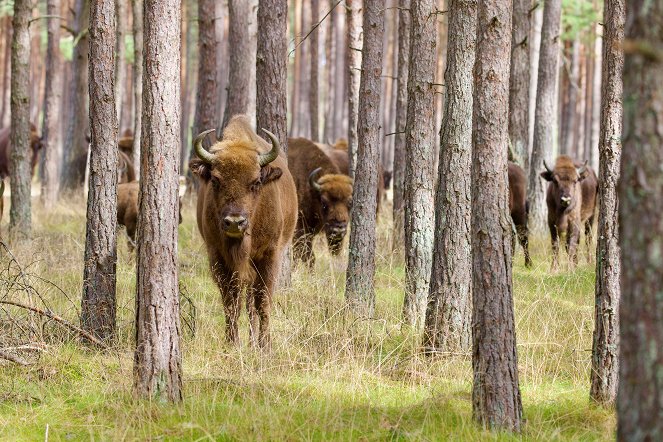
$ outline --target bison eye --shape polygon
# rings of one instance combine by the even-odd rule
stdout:
[[[221,183],[219,179],[219,178],[213,176],[210,181],[211,181],[212,185],[215,190],[220,190],[221,188]]]
[[[257,192],[260,188],[261,184],[262,184],[260,180],[256,180],[250,184],[249,188],[251,192]]]

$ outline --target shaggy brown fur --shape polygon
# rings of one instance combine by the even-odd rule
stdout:
[[[530,267],[532,263],[529,252],[528,245],[528,203],[526,197],[526,177],[522,168],[509,160],[508,165],[509,201],[509,207],[511,215],[516,231],[516,235],[523,249],[525,258],[525,266]]]
[[[595,213],[598,184],[597,178],[591,167],[587,166],[581,174],[577,173],[583,168],[583,163],[575,162],[571,157],[563,155],[557,158],[554,169],[542,171],[541,176],[549,182],[546,199],[548,210],[548,221],[553,249],[552,268],[556,269],[558,265],[559,235],[566,235],[566,248],[573,266],[577,263],[577,246],[579,241],[581,224],[585,226],[585,230],[588,258],[591,262],[590,248],[592,239],[592,227]]]
[[[136,180],[136,176],[132,161],[123,151],[119,150],[118,153],[118,183],[128,183]]]
[[[253,131],[246,115],[234,116],[225,129],[222,140],[213,145],[210,151],[216,158],[211,165],[200,159],[191,160],[190,168],[200,179],[197,208],[197,223],[206,245],[212,274],[220,290],[223,299],[226,318],[226,337],[231,343],[238,344],[238,320],[240,312],[240,299],[243,288],[247,289],[247,309],[249,317],[251,342],[255,345],[255,332],[258,328],[259,317],[259,344],[263,347],[269,347],[269,321],[271,300],[281,265],[284,250],[293,237],[297,214],[297,197],[295,185],[287,166],[286,158],[281,154],[272,162],[262,167],[258,164],[258,154],[270,151],[270,146]],[[229,217],[245,220],[244,230],[239,233],[227,229],[224,224]]]
[[[0,179],[9,176],[10,148],[9,142],[10,140],[10,127],[0,129]],[[33,175],[37,162],[39,150],[43,147],[41,139],[34,124],[30,123],[30,128],[31,132],[30,137],[30,144],[32,152],[31,165]]]
[[[119,138],[118,142],[118,146],[119,150],[125,154],[128,158],[133,159],[133,144],[134,140],[133,136],[123,137]]]
[[[347,229],[352,196],[352,181],[347,175],[341,174],[338,168],[325,152],[318,145],[304,138],[288,138],[288,166],[296,184],[299,210],[297,225],[295,232],[294,253],[295,259],[303,261],[312,266],[315,260],[312,246],[312,242],[315,236],[324,230],[330,251],[335,255],[340,251]],[[314,180],[319,186],[319,190],[312,186],[309,177],[315,169],[320,169],[314,176]]]

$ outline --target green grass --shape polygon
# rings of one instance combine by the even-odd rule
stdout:
[[[34,365],[27,368],[10,364],[0,365],[0,440],[43,440],[48,427],[49,440],[366,440],[394,441],[415,440],[613,440],[615,420],[613,411],[591,405],[588,398],[593,312],[594,266],[584,263],[574,271],[549,272],[547,238],[532,240],[534,269],[524,269],[520,250],[515,258],[514,281],[520,380],[526,421],[521,436],[482,431],[471,419],[471,356],[467,354],[428,358],[419,354],[419,336],[400,322],[404,273],[401,261],[389,254],[388,219],[381,219],[376,283],[377,299],[375,319],[361,320],[344,313],[343,302],[345,256],[332,259],[319,242],[315,270],[295,269],[292,288],[275,296],[272,318],[273,351],[266,355],[249,348],[245,315],[242,324],[242,346],[232,349],[224,343],[223,310],[218,291],[209,277],[204,247],[196,229],[192,205],[185,204],[180,234],[180,280],[197,308],[195,337],[186,332],[183,339],[184,402],[177,406],[135,400],[132,395],[132,352],[135,276],[133,259],[128,255],[124,231],[119,234],[118,291],[119,340],[114,350],[101,352],[88,349],[60,328],[49,323],[42,334],[49,346]],[[45,283],[34,283],[51,308],[76,323],[80,293],[85,229],[83,203],[69,200],[48,213],[35,209],[35,238],[30,246],[15,247],[13,251],[28,273],[53,281],[72,299]]]

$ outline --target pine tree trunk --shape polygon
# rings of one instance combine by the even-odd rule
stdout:
[[[566,90],[566,97],[562,115],[564,120],[562,126],[564,129],[560,138],[560,153],[575,157],[574,150],[576,146],[574,143],[574,135],[578,121],[576,110],[579,92],[579,72],[580,44],[576,39],[571,44],[570,59],[570,64],[566,72],[568,76],[568,86]]]
[[[536,105],[538,76],[539,56],[540,47],[543,10],[543,5],[537,2],[535,10],[531,13],[532,18],[532,22],[530,30],[530,71],[529,94],[529,102],[528,106],[529,112],[529,135],[528,146],[529,156],[528,167],[531,163],[531,155],[533,142],[534,124],[534,119]],[[529,176],[529,169],[526,174]]]
[[[583,145],[584,152],[588,153],[591,151],[592,135],[593,93],[594,89],[593,85],[595,64],[594,53],[594,45],[592,44],[586,46],[587,57],[586,61],[584,101],[584,119],[583,123],[584,129],[584,138],[580,141]],[[592,29],[591,38],[598,38]]]
[[[529,37],[530,29],[530,10],[532,6],[532,0],[513,0],[513,24],[511,44],[512,48],[510,73],[509,114],[509,131],[510,143],[522,167],[527,173],[529,157],[528,145],[529,135],[529,99],[530,59]]]
[[[249,34],[249,2],[245,0],[229,0],[229,47],[230,51],[229,70],[228,95],[222,126],[224,128],[233,115],[247,113],[249,104],[250,72],[254,67],[251,62]],[[217,132],[217,138],[220,138],[220,132]]]
[[[142,94],[143,86],[143,0],[132,0],[133,16],[134,56],[133,85],[134,99],[135,106],[134,123],[133,159],[136,175],[136,179],[140,179],[141,150],[143,102]]]
[[[311,140],[315,141],[319,141],[319,109],[318,104],[319,100],[318,81],[319,55],[318,56],[319,42],[319,29],[315,29],[310,36],[310,77],[309,100],[310,126]],[[320,19],[319,10],[319,0],[311,0],[311,23],[312,27],[316,25]]]
[[[604,4],[604,31],[603,35],[604,59],[602,78],[602,109],[600,138],[599,197],[598,204],[599,208],[596,281],[595,323],[593,343],[590,398],[598,403],[612,404],[616,397],[617,391],[619,331],[620,262],[619,255],[617,182],[620,164],[623,108],[622,103],[622,78],[624,59],[623,49],[625,12],[623,0],[616,0]]]
[[[621,253],[621,273],[619,379],[617,406],[617,439],[621,441],[663,441],[663,347],[663,323],[661,316],[663,305],[663,226],[660,210],[663,206],[663,134],[660,127],[663,116],[663,97],[660,92],[663,81],[663,65],[659,52],[663,44],[663,3],[640,0],[632,0],[626,3],[625,56],[623,79],[624,97],[623,144],[619,190],[619,242]],[[610,60],[605,60],[606,65],[610,66]]]
[[[337,3],[333,0],[328,0],[327,4],[331,12],[327,20],[328,24],[327,31],[325,38],[325,57],[326,61],[325,68],[325,79],[327,90],[324,112],[325,116],[324,123],[323,142],[330,143],[335,140],[336,130],[334,126],[336,109],[335,108],[336,76],[334,70],[336,63],[336,58],[335,37],[337,16],[334,8]]]
[[[434,155],[434,78],[436,65],[435,60],[437,32],[435,0],[421,0],[412,3],[410,7],[411,25],[411,51],[408,82],[408,103],[406,129],[406,165],[404,186],[405,212],[405,294],[403,312],[405,322],[416,327],[420,326],[423,322],[429,286],[432,260],[434,203],[433,193],[434,165],[432,159]]]
[[[591,136],[588,151],[589,164],[598,171],[598,149],[600,126],[600,104],[601,98],[600,94],[601,86],[602,62],[602,40],[597,37],[594,43],[594,73],[591,87],[593,88],[592,97],[591,132]]]
[[[228,66],[229,51],[228,48],[228,34],[229,30],[227,5],[222,2],[216,2],[215,12],[215,31],[217,46],[217,52],[216,56],[217,62],[217,91],[218,95],[217,106],[217,114],[216,121],[221,123],[227,100],[227,91],[229,71]],[[193,59],[195,55],[195,51],[189,49],[188,59]],[[192,38],[193,34],[192,30],[187,30],[187,37]],[[191,79],[189,84],[194,84],[195,80]],[[192,44],[187,46],[192,49]]]
[[[512,291],[511,220],[509,216],[507,167],[509,84],[511,36],[511,1],[485,0],[479,3],[477,29],[477,46],[474,73],[475,82],[473,120],[472,202],[473,318],[473,415],[484,428],[509,430],[519,432],[522,424],[522,407],[518,381],[517,355]]]
[[[289,108],[291,116],[290,134],[299,134],[300,130],[299,126],[300,122],[301,92],[300,90],[301,82],[300,78],[302,74],[302,54],[303,48],[301,42],[302,36],[302,0],[294,0],[292,3],[294,11],[293,36],[293,41],[295,45],[294,52],[292,81],[291,104]]]
[[[542,232],[545,224],[546,210],[544,190],[544,181],[540,177],[544,159],[550,163],[553,145],[555,114],[555,88],[558,71],[558,60],[561,8],[561,0],[547,0],[544,5],[537,83],[533,145],[530,162],[529,179],[527,190],[530,208],[529,221],[530,230]]]
[[[116,36],[115,43],[116,47],[115,52],[116,56],[115,63],[115,71],[114,75],[115,81],[115,96],[116,110],[118,125],[122,120],[122,114],[131,111],[122,106],[122,99],[124,95],[124,89],[126,70],[125,43],[124,40],[126,34],[127,8],[127,0],[115,0],[116,28],[115,27]]]
[[[393,217],[394,229],[392,237],[392,251],[400,253],[404,246],[405,241],[404,234],[404,186],[405,164],[405,131],[407,112],[407,89],[410,52],[410,0],[400,0],[399,7],[398,46],[398,68],[395,135],[394,156],[392,172],[393,188]]]
[[[349,173],[353,178],[357,164],[358,138],[358,110],[360,86],[360,75],[363,71],[360,72],[360,66],[363,66],[362,55],[363,54],[361,36],[362,28],[362,24],[360,16],[360,9],[358,0],[346,0],[346,24],[347,28],[346,33],[346,67],[348,74],[348,85],[347,89],[348,97],[348,135]],[[363,34],[365,39],[367,29],[363,29]],[[383,42],[380,39],[380,51]],[[365,2],[369,3],[373,0],[368,0]],[[377,91],[375,95],[380,95]],[[380,26],[384,27],[383,22]]]
[[[216,100],[218,99],[216,79],[217,62],[216,58],[217,50],[216,45],[215,18],[215,0],[199,0],[198,6],[198,76],[195,113],[193,131],[194,136],[208,129],[216,128]]]
[[[471,344],[470,324],[472,312],[472,270],[470,221],[471,217],[471,175],[466,172],[472,168],[472,154],[473,70],[476,50],[477,0],[452,0],[449,6],[449,39],[447,51],[447,67],[445,75],[446,94],[444,116],[441,132],[440,158],[435,206],[436,210],[433,264],[424,335],[424,346],[427,351],[468,351]]]
[[[0,106],[0,126],[4,127],[6,119],[7,113],[8,94],[7,93],[10,88],[9,84],[10,80],[10,75],[11,43],[12,38],[11,27],[10,23],[12,18],[8,15],[3,19],[6,31],[4,37],[3,62],[3,74],[2,91]]]
[[[29,82],[30,45],[29,22],[31,16],[32,4],[27,0],[15,0],[12,24],[13,31],[11,49],[11,107],[10,144],[11,148],[9,169],[10,175],[11,199],[9,232],[10,238],[20,240],[31,238],[31,183],[32,173],[31,164],[32,152],[30,137],[29,105],[30,101]]]
[[[61,60],[59,44],[60,40],[60,20],[56,18],[49,18],[47,22],[47,33],[48,37],[47,45],[44,109],[43,122],[43,131],[44,179],[42,183],[41,202],[47,210],[52,208],[58,199],[59,191],[59,174],[62,151],[61,122],[61,113],[59,109],[62,98],[62,73],[63,65]],[[52,16],[59,15],[61,8],[61,0],[47,0],[47,15]]]
[[[89,42],[90,59],[89,68],[90,122],[91,136],[89,185],[84,263],[83,291],[81,307],[81,322],[84,329],[102,340],[110,343],[114,339],[116,332],[116,268],[117,256],[116,252],[117,204],[117,110],[115,104],[115,60],[116,42],[114,1],[93,1],[91,4]]]
[[[137,396],[162,401],[168,400],[176,402],[182,400],[182,382],[177,255],[178,221],[178,170],[180,147],[180,0],[145,0],[144,13],[144,76],[142,149],[138,228],[137,269],[136,348],[134,363],[134,386]]]
[[[346,28],[344,8],[337,6],[335,13],[337,16],[335,34],[335,89],[335,121],[334,125],[335,131],[333,138],[334,140],[340,137],[347,137],[348,131],[348,83],[347,79],[349,74],[346,65],[346,55],[348,52],[348,48],[346,44]]]
[[[374,277],[375,273],[376,225],[376,190],[378,182],[379,150],[378,152],[380,123],[379,111],[382,50],[382,36],[384,28],[384,9],[378,0],[365,0],[363,7],[364,38],[359,93],[358,122],[357,123],[358,147],[353,195],[353,207],[351,217],[351,229],[349,247],[349,257],[346,280],[346,300],[358,313],[369,317],[373,315],[375,304]]]

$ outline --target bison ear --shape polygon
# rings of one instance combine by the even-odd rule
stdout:
[[[282,172],[281,168],[269,165],[261,167],[260,176],[260,180],[263,185],[276,180],[282,176]]]
[[[549,171],[545,171],[543,172],[539,175],[547,181],[552,181],[553,179],[553,173]]]
[[[198,175],[201,179],[205,181],[209,181],[211,177],[211,166],[203,161],[197,158],[191,160],[189,164],[189,168],[193,174]]]

